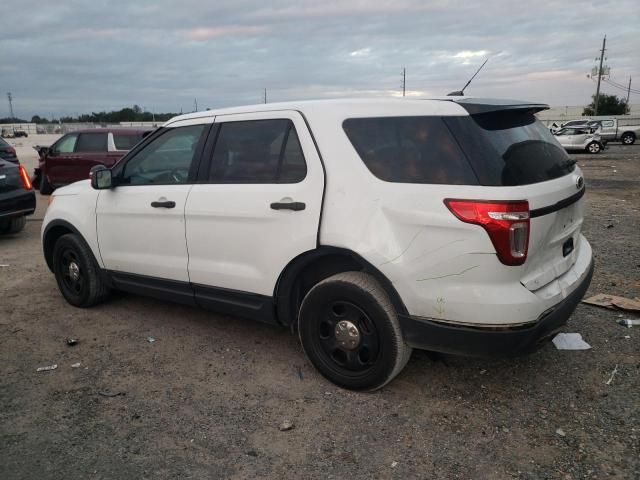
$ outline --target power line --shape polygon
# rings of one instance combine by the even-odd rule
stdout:
[[[604,82],[610,86],[622,91],[635,94],[640,94],[640,90],[632,89],[629,87],[616,84],[606,79],[603,79]]]

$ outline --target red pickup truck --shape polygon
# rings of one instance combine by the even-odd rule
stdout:
[[[40,189],[40,193],[48,195],[56,188],[81,180],[89,178],[89,172],[92,167],[100,164],[111,167],[148,133],[150,129],[140,128],[102,128],[81,130],[66,134],[49,147],[35,146],[40,156],[39,167],[35,169],[33,181],[34,186]]]

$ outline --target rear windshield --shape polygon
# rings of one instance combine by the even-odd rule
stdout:
[[[462,151],[440,117],[391,117],[346,119],[343,123],[343,127],[350,141],[369,170],[379,179],[390,182],[440,184],[477,184],[477,180]]]
[[[574,169],[574,163],[545,126],[538,122],[532,113],[519,111],[502,111],[461,117],[387,117],[348,119],[343,123],[343,127],[354,148],[370,171],[383,181],[407,183],[482,185],[489,186],[515,186],[541,182],[566,175]]]
[[[563,176],[574,170],[575,164],[546,127],[536,119],[533,113],[520,111],[502,111],[462,117],[445,117],[444,120],[456,137],[477,176],[479,183],[488,186],[513,186],[531,184],[546,181]]]
[[[131,150],[143,137],[143,132],[136,134],[127,133],[127,134],[120,133],[114,132],[113,135],[115,147],[118,150]]]

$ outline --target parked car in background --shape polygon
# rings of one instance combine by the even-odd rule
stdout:
[[[579,126],[575,127],[564,127],[554,132],[553,133],[561,145],[568,151],[572,151],[581,150],[589,153],[596,154],[603,150],[605,147],[595,127],[587,126]]]
[[[38,152],[40,157],[39,166],[34,172],[33,182],[39,189],[42,194],[49,194],[56,188],[81,180],[89,178],[89,171],[96,165],[113,166],[129,150],[140,141],[149,130],[145,128],[109,129],[89,129],[76,131],[65,135],[49,147],[38,146],[34,147]]]
[[[603,145],[611,141],[616,142],[618,141],[626,145],[632,145],[640,135],[640,125],[620,125],[619,119],[596,119],[584,118],[569,121],[562,124],[561,127],[582,127],[587,126],[599,128],[598,134],[600,135]],[[553,124],[552,129],[553,132]]]
[[[7,142],[0,137],[0,158],[11,161],[18,164],[18,160],[15,148]]]
[[[4,128],[6,129],[2,129],[1,136],[7,138],[11,138],[28,137],[28,133],[25,131],[21,129],[12,128],[10,129]]]
[[[24,167],[16,162],[0,158],[0,234],[5,234],[16,233],[23,229],[26,223],[26,216],[31,214],[35,211],[36,201],[35,194],[29,177]]]
[[[516,355],[533,351],[562,328],[588,288],[593,271],[592,250],[582,233],[585,186],[581,171],[533,113],[549,107],[525,102],[446,97],[428,100],[366,99],[264,104],[177,116],[140,143],[114,167],[94,166],[90,179],[55,191],[42,225],[43,253],[65,299],[72,305],[85,308],[106,300],[110,289],[124,290],[209,308],[295,329],[310,361],[325,377],[343,387],[368,391],[382,387],[402,370],[414,348],[467,355]]]

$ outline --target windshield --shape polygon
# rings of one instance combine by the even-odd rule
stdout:
[[[446,123],[455,136],[466,155],[480,183],[487,186],[511,186],[524,185],[546,181],[563,176],[573,171],[575,167],[565,151],[558,143],[551,132],[528,111],[499,111],[463,117],[443,117]]]

